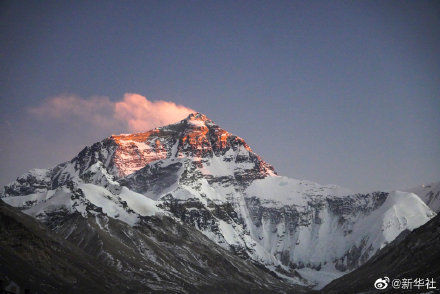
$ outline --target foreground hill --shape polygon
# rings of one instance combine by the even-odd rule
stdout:
[[[20,212],[0,200],[0,249],[1,279],[3,287],[16,284],[24,291],[24,289],[42,293],[57,293],[62,292],[67,293],[92,291],[96,293],[101,293],[121,291],[123,287],[123,279],[117,272],[108,267],[97,264],[91,257],[62,238],[52,233],[32,218]]]

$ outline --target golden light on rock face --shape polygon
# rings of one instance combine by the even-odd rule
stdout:
[[[120,176],[126,176],[140,169],[149,163],[158,160],[167,158],[168,153],[161,142],[157,137],[159,130],[155,129],[147,132],[127,135],[114,135],[110,137],[118,146],[115,152],[113,159]]]
[[[194,113],[178,123],[173,125],[154,129],[147,132],[131,134],[114,135],[110,137],[117,145],[113,161],[118,170],[120,176],[126,176],[142,168],[152,162],[163,159],[173,157],[196,157],[213,156],[222,154],[227,150],[238,150],[240,146],[252,154],[260,164],[257,168],[261,170],[266,170],[269,166],[260,158],[255,154],[242,138],[236,136],[222,129],[204,115],[199,113]]]
[[[115,142],[119,144],[122,144],[123,141],[127,141],[144,142],[152,135],[160,133],[158,129],[154,129],[147,132],[142,133],[126,134],[116,135],[112,135],[111,138],[114,139]]]

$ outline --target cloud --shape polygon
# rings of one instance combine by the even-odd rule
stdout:
[[[179,121],[195,111],[184,106],[175,104],[174,102],[162,101],[161,100],[153,102],[138,94],[126,93],[122,101],[115,103],[115,113],[114,117],[119,120],[127,122],[130,131],[138,132],[150,129],[159,126],[165,125]]]
[[[176,122],[184,118],[195,111],[182,105],[178,105],[173,102],[163,101],[151,101],[141,95],[133,93],[126,93],[121,101],[113,102],[107,97],[101,97],[97,96],[86,99],[73,95],[61,95],[47,99],[39,106],[28,109],[30,113],[40,118],[64,121],[81,121],[98,128],[115,130],[122,129],[132,132],[140,132],[149,130],[156,127]]]
[[[62,95],[50,98],[45,100],[41,105],[29,109],[29,112],[41,118],[57,119],[66,121],[74,119],[80,119],[97,127],[108,127],[114,124],[113,114],[114,110],[114,103],[110,101],[108,97],[92,97],[87,100],[74,95]]]

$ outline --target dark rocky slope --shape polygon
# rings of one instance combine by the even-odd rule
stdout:
[[[97,263],[95,259],[62,238],[52,233],[34,219],[9,206],[0,200],[0,278],[4,288],[12,281],[18,285],[22,290],[29,289],[33,293],[84,293],[88,292],[99,293],[108,293],[125,292],[124,279],[115,269]]]

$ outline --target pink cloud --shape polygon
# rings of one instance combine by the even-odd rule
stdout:
[[[46,99],[41,105],[29,109],[30,113],[41,118],[48,119],[54,119],[66,121],[79,120],[100,128],[107,129],[125,129],[131,132],[140,132],[179,121],[195,111],[182,105],[178,105],[173,102],[163,101],[151,101],[142,95],[131,93],[126,93],[121,101],[113,102],[107,97],[93,97],[86,99],[73,95],[63,95]]]
[[[46,118],[64,120],[80,119],[92,124],[97,127],[110,127],[115,124],[112,116],[114,105],[109,99],[108,97],[92,97],[87,100],[74,95],[61,95],[59,96],[50,98],[45,100],[41,105],[29,109],[29,112],[41,118]]]
[[[138,94],[126,93],[122,101],[115,103],[115,118],[127,123],[130,131],[139,132],[151,129],[152,128],[176,122],[184,118],[195,111],[182,105],[178,105],[173,102],[163,101],[161,100],[153,102]]]

